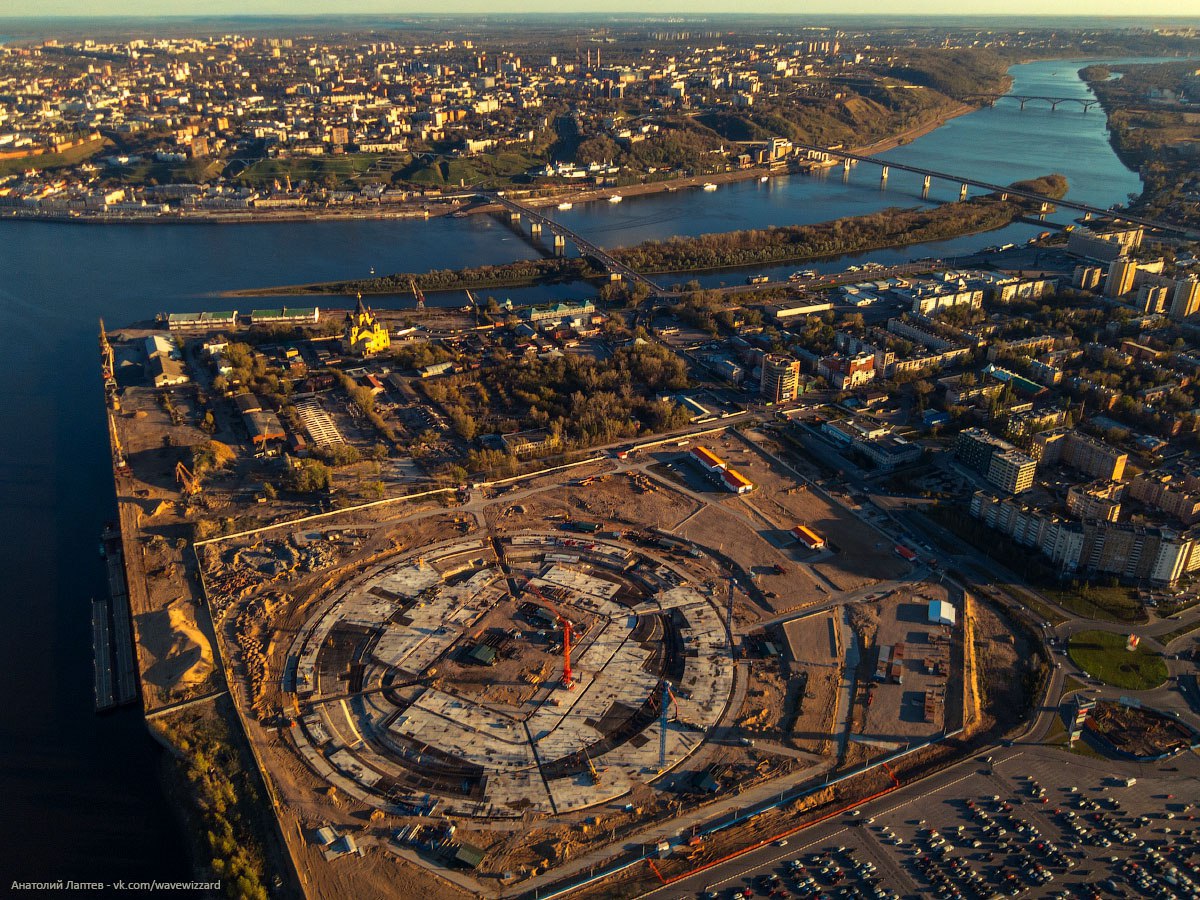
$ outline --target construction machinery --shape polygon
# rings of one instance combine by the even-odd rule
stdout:
[[[177,483],[181,486],[184,497],[191,497],[200,493],[202,489],[199,479],[193,473],[182,461],[176,463],[175,472],[175,476]]]
[[[555,617],[556,622],[563,628],[563,665],[562,686],[568,690],[573,690],[575,686],[571,665],[571,642],[574,626],[542,593],[531,581],[526,581],[525,588],[535,595]]]
[[[425,310],[425,296],[413,278],[409,277],[410,287],[417,304],[416,308],[419,310]]]
[[[597,768],[585,749],[583,752],[590,777],[594,785],[598,785],[601,781],[601,772]]]
[[[111,410],[108,415],[108,420],[114,463],[114,467],[117,473],[124,475],[128,475],[132,473],[124,456],[123,450],[113,415]]]
[[[480,310],[477,302],[470,290],[465,290],[474,318],[474,322],[477,327],[480,323]]]
[[[662,683],[662,692],[660,716],[660,746],[659,773],[666,770],[666,749],[668,718],[668,709],[673,706],[675,710],[675,717],[678,721],[678,706],[669,682],[665,678]]]
[[[101,359],[101,364],[106,400],[109,406],[114,409],[119,409],[119,402],[117,396],[117,383],[115,377],[115,356],[113,348],[107,337],[104,321],[99,319],[99,344]]]

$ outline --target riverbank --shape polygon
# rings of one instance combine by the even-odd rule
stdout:
[[[497,212],[500,208],[489,204],[470,206],[470,200],[452,192],[445,198],[431,196],[406,204],[254,210],[174,210],[162,212],[106,214],[81,212],[76,210],[58,211],[11,209],[0,215],[11,220],[93,225],[168,224],[184,225],[285,223],[315,221],[392,220],[420,220],[450,215],[462,211],[472,214]],[[821,166],[805,161],[795,161],[785,169],[756,166],[732,171],[664,179],[624,185],[582,190],[569,187],[544,193],[514,191],[531,207],[540,208],[565,203],[607,202],[613,196],[636,197],[700,187],[707,183],[719,185],[768,177],[782,177],[810,173]],[[851,152],[861,155],[872,155],[896,148],[936,130],[954,118],[977,111],[978,107],[960,103],[931,120],[869,144],[853,146]]]
[[[1169,101],[1170,97],[1184,97],[1197,61],[1192,60],[1142,64],[1090,65],[1079,70],[1079,77],[1091,88],[1106,116],[1109,143],[1117,157],[1129,168],[1142,176],[1142,190],[1128,207],[1143,215],[1193,228],[1200,224],[1200,184],[1190,147],[1200,141],[1200,123],[1186,104]],[[1156,91],[1161,92],[1160,100],[1147,100]],[[1109,77],[1114,70],[1120,74],[1119,78]]]
[[[1027,211],[1022,202],[989,196],[931,207],[891,208],[874,213],[813,224],[707,234],[694,237],[677,237],[611,250],[612,257],[645,275],[685,275],[835,258],[842,255],[944,240],[1002,228],[1020,219]],[[374,278],[251,289],[224,293],[233,297],[391,295],[407,292],[414,281],[425,292],[475,290],[540,285],[602,278],[606,275],[584,259],[559,257],[456,270],[438,270],[422,273],[396,273]],[[1036,190],[1051,198],[1061,198],[1068,191],[1065,177],[1053,175],[1020,184],[1027,189]]]

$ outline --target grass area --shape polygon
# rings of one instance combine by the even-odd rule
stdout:
[[[236,173],[231,176],[233,181],[257,187],[270,184],[277,180],[284,181],[289,175],[293,182],[306,180],[339,185],[346,181],[365,176],[369,173],[379,176],[366,179],[373,181],[390,181],[391,170],[384,172],[371,172],[380,158],[380,154],[347,154],[332,156],[283,158],[267,158],[254,162],[237,173],[236,166],[228,170]],[[407,165],[407,157],[402,162]]]
[[[1063,694],[1066,695],[1083,689],[1087,686],[1084,682],[1071,675],[1064,676],[1063,687]]]
[[[1158,637],[1158,640],[1162,643],[1164,647],[1174,640],[1194,632],[1200,629],[1200,621],[1196,621],[1182,626]]]
[[[1168,673],[1165,661],[1158,655],[1141,648],[1131,651],[1126,650],[1126,636],[1118,633],[1098,631],[1084,631],[1071,636],[1068,647],[1069,656],[1076,665],[1093,676],[1110,685],[1131,690],[1148,690],[1159,686],[1166,681]]]
[[[1019,588],[1018,586],[996,583],[992,585],[1019,604],[1026,607],[1052,625],[1057,625],[1069,621],[1067,617],[1039,599],[1035,593],[1029,590]]]
[[[101,151],[107,142],[104,138],[96,138],[60,153],[49,153],[31,157],[0,160],[0,176],[18,173],[31,169],[43,169],[77,165]]]
[[[1061,606],[1083,617],[1121,623],[1143,623],[1149,619],[1132,589],[1119,586],[1104,586],[1083,582],[1060,588],[1047,589],[1045,593]]]

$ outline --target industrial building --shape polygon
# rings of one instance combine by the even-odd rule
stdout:
[[[825,549],[826,545],[826,540],[811,529],[804,525],[800,524],[792,528],[791,532],[793,536],[810,550],[815,551],[819,551]]]
[[[312,307],[290,308],[285,307],[277,309],[263,309],[253,310],[250,314],[250,325],[257,326],[315,325],[319,323],[320,313],[318,307]]]
[[[727,463],[713,452],[702,446],[692,447],[689,453],[690,458],[697,463],[709,478],[726,489],[737,494],[746,493],[754,489],[753,483],[739,472],[729,467]]]

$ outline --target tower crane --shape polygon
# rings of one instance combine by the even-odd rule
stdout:
[[[480,323],[480,311],[476,300],[470,290],[466,290],[466,294],[470,304],[474,317],[474,322],[477,327]]]
[[[425,292],[418,287],[416,287],[416,282],[415,278],[409,278],[407,286],[413,289],[413,295],[416,299],[416,307],[419,310],[424,310],[425,306]]]
[[[562,685],[568,690],[573,690],[575,686],[571,665],[571,642],[574,626],[541,592],[531,581],[527,581],[524,587],[540,599],[545,606],[555,617],[556,621],[563,629],[563,668]]]
[[[676,720],[678,721],[678,705],[669,681],[663,678],[660,717],[660,748],[659,773],[666,770],[666,743],[669,705],[674,707]]]

